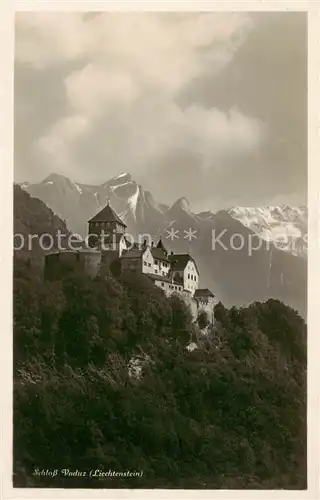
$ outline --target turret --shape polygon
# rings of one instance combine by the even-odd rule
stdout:
[[[161,249],[167,257],[168,253],[168,252],[166,248],[164,246],[161,238],[161,236],[157,245],[157,248]]]

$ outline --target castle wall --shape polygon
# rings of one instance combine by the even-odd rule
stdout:
[[[160,288],[165,292],[167,296],[169,296],[173,293],[182,293],[182,286],[177,285],[170,283],[166,281],[161,281],[161,277],[159,277],[159,280],[155,280],[154,283],[154,284]]]
[[[115,250],[111,251],[103,251],[101,254],[101,271],[104,276],[109,273],[110,266],[119,258],[119,252],[118,250]]]
[[[170,265],[167,263],[163,261],[156,258],[154,260],[154,268],[153,272],[160,275],[167,276],[169,273],[170,269]]]
[[[101,252],[97,251],[65,251],[52,253],[45,256],[45,264],[44,275],[45,279],[52,280],[61,279],[68,270],[76,270],[83,271],[90,276],[94,277],[98,275],[100,270]]]
[[[135,258],[125,259],[121,259],[122,270],[128,270],[133,271],[131,270],[142,272],[142,265],[141,258],[139,257]]]
[[[195,291],[198,287],[198,273],[195,266],[194,262],[190,260],[184,270],[183,276],[184,282],[184,288],[190,292],[193,295]]]
[[[202,299],[197,300],[198,306],[198,311],[205,311],[208,316],[209,321],[212,325],[214,322],[214,308],[217,302],[216,298],[210,297],[206,300],[200,300]]]
[[[83,260],[84,264],[84,268],[86,273],[93,278],[94,277],[95,277],[99,274],[100,270],[101,260],[101,252],[83,252],[80,256],[80,261]]]
[[[146,248],[146,249],[142,256],[142,272],[147,274],[148,273],[153,273],[154,271],[154,259],[151,252],[149,248]]]
[[[194,298],[192,293],[184,290],[182,284],[181,286],[170,283],[169,282],[161,281],[161,278],[159,276],[159,280],[155,280],[154,284],[160,288],[169,296],[174,293],[178,293],[179,295],[184,301],[189,308],[192,315],[193,321],[196,321],[201,310],[205,311],[211,324],[214,323],[214,307],[216,303],[215,299],[210,299],[207,301],[199,301]]]

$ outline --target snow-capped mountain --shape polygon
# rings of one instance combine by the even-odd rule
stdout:
[[[262,238],[263,240],[272,242],[277,248],[291,253],[295,255],[307,256],[307,250],[308,211],[306,206],[297,207],[293,207],[289,205],[283,206],[251,207],[241,207],[239,206],[231,208],[228,212],[233,218],[238,220],[245,226],[249,228]]]
[[[135,232],[143,226],[145,230],[152,228],[163,220],[165,206],[161,206],[155,202],[150,192],[144,191],[142,186],[133,181],[129,173],[123,173],[100,185],[88,185],[75,182],[64,176],[57,174],[51,174],[41,182],[34,184],[24,183],[20,186],[33,196],[42,200],[61,218],[67,221],[69,228],[74,232],[85,236],[87,231],[87,222],[91,217],[105,206],[108,201],[127,225],[130,231]]]
[[[41,199],[62,219],[66,221],[68,229],[83,236],[87,234],[88,226],[87,221],[109,202],[113,208],[127,225],[127,232],[134,236],[145,232],[155,238],[161,235],[168,249],[177,252],[188,252],[195,256],[200,273],[201,286],[211,288],[226,305],[239,305],[258,300],[265,300],[270,297],[277,298],[294,307],[304,314],[306,309],[306,286],[307,268],[306,259],[301,257],[306,255],[306,246],[303,239],[307,228],[307,209],[303,207],[297,208],[288,206],[255,208],[235,207],[215,213],[208,211],[194,214],[187,198],[180,198],[170,207],[154,200],[153,195],[132,179],[129,173],[123,173],[98,186],[76,183],[64,176],[53,174],[37,184],[24,183],[20,186],[32,196]],[[231,243],[232,235],[241,234],[245,245],[236,249]],[[261,245],[253,252],[249,252],[248,242],[252,237],[260,238]],[[280,240],[284,234],[296,242],[294,247]],[[213,246],[213,235],[223,234],[218,243]],[[169,237],[171,229],[176,236]]]

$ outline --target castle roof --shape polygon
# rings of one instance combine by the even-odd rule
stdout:
[[[196,298],[201,297],[214,297],[214,295],[210,290],[206,288],[207,289],[197,289],[194,294],[195,299]]]
[[[168,262],[169,261],[168,257],[168,253],[162,242],[161,238],[160,238],[158,243],[156,246],[152,246],[151,250],[152,256],[156,259],[166,261]]]
[[[199,271],[196,262],[193,257],[189,254],[172,254],[170,255],[169,256],[169,260],[171,264],[171,270],[174,271],[183,271],[187,265],[190,260],[194,263],[194,264],[199,275]]]
[[[88,221],[89,222],[116,222],[124,227],[127,227],[125,223],[124,223],[110,206],[109,202],[105,207]]]
[[[131,249],[123,252],[121,259],[133,259],[140,258],[143,254],[145,252],[146,248],[141,249],[135,248],[133,248]]]
[[[168,262],[169,260],[165,251],[161,248],[157,246],[158,247],[151,247],[151,251],[152,255],[155,259],[166,261]]]

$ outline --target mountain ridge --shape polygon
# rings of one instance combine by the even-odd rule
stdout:
[[[169,205],[157,202],[150,191],[144,190],[142,186],[133,180],[131,174],[124,172],[100,184],[95,185],[76,182],[61,174],[52,173],[39,183],[22,182],[18,184],[29,193],[45,202],[57,214],[69,221],[69,226],[72,231],[79,232],[84,236],[87,228],[70,214],[66,214],[63,202],[61,206],[60,199],[69,190],[70,195],[79,197],[78,201],[88,213],[102,208],[108,201],[115,204],[115,210],[119,209],[129,227],[132,220],[140,223],[145,221],[145,210],[151,209],[159,214],[166,215],[181,210],[191,215],[194,220],[198,218],[209,220],[220,212],[227,212],[234,218],[238,220],[245,226],[250,228],[264,239],[272,241],[282,228],[285,236],[299,238],[303,237],[303,230],[306,230],[308,210],[306,206],[278,205],[250,206],[233,206],[228,209],[214,210],[207,210],[197,213],[193,211],[190,202],[185,197],[181,197]],[[51,196],[49,191],[54,191],[55,197]],[[287,250],[283,244],[282,249]]]
[[[182,197],[170,206],[157,202],[150,193],[132,179],[131,174],[123,173],[98,186],[76,183],[65,177],[52,174],[41,183],[35,184],[27,184],[24,189],[32,196],[40,199],[62,219],[67,221],[68,229],[85,237],[87,233],[87,221],[109,202],[112,207],[127,225],[127,231],[135,237],[140,233],[148,234],[153,238],[162,237],[167,247],[177,253],[190,253],[196,258],[200,271],[201,286],[212,288],[226,305],[243,305],[256,300],[266,300],[271,297],[279,299],[297,309],[302,315],[306,314],[307,277],[306,246],[301,236],[306,227],[307,209],[302,213],[297,207],[235,207],[214,213],[210,211],[194,213],[187,199]],[[285,236],[289,232],[289,242],[298,242],[300,246],[296,253],[282,243],[276,245],[272,243],[272,236],[281,234],[283,227]],[[250,252],[250,245],[259,247]]]

